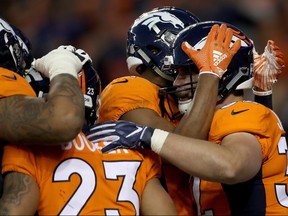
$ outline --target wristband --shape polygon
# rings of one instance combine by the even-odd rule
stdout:
[[[169,134],[169,132],[159,129],[155,129],[153,134],[151,138],[151,148],[155,153],[159,154],[163,146],[166,139]]]
[[[272,88],[271,90],[263,91],[259,91],[255,90],[255,87],[252,87],[253,94],[259,96],[267,96],[272,94]]]
[[[203,71],[205,72],[201,72],[200,71],[199,76],[202,74],[210,74],[216,76],[220,79],[222,77],[218,76],[220,75],[211,71]]]

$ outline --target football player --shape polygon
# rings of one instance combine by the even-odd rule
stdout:
[[[173,131],[180,121],[181,117],[177,107],[177,102],[173,96],[159,94],[159,88],[172,85],[176,75],[173,71],[166,67],[171,59],[166,59],[170,47],[179,32],[184,28],[200,21],[197,17],[188,11],[173,7],[160,7],[144,13],[136,19],[128,31],[127,46],[127,64],[131,76],[120,77],[115,79],[107,85],[100,96],[101,102],[101,106],[99,110],[99,122],[110,120],[125,120],[134,122],[143,125],[160,128],[169,131]],[[174,201],[179,215],[193,215],[192,202],[188,187],[189,176],[170,164],[163,164],[163,170],[165,178],[162,183],[168,187],[168,191]]]
[[[0,202],[0,214],[19,215],[34,215],[36,211],[40,215],[141,215],[176,215],[177,211],[171,198],[162,186],[159,180],[161,173],[161,161],[158,155],[150,151],[145,150],[141,151],[123,150],[117,151],[110,154],[102,154],[103,143],[91,142],[81,131],[74,140],[65,144],[53,146],[27,146],[5,145],[2,166],[2,172],[4,176],[4,192]],[[92,65],[92,61],[88,60],[84,65],[79,75],[79,83],[85,97],[86,119],[87,128],[97,120],[98,98],[101,89],[101,83],[98,75]],[[30,70],[28,76],[31,84],[41,96],[47,90],[47,82],[37,75],[37,71]],[[79,54],[78,50],[70,46],[67,48]]]
[[[137,147],[151,149],[165,159],[195,177],[191,185],[198,208],[198,214],[229,215],[288,215],[288,208],[287,185],[288,181],[287,172],[287,145],[285,137],[285,132],[277,115],[270,109],[258,103],[243,100],[243,89],[252,87],[251,79],[253,74],[253,45],[251,41],[242,31],[227,23],[229,28],[233,29],[233,44],[240,40],[242,46],[233,58],[226,71],[222,67],[229,57],[229,53],[219,52],[219,42],[215,36],[219,22],[202,22],[189,27],[179,33],[178,37],[175,41],[175,63],[184,70],[188,67],[198,69],[199,73],[220,74],[219,88],[216,94],[212,93],[217,100],[216,108],[209,133],[208,141],[190,138],[166,132],[158,129],[154,130],[149,127],[136,126],[131,123],[124,122],[102,124],[93,129],[95,139],[111,140],[115,140],[102,151],[107,151],[121,147],[132,148]],[[202,74],[199,78],[191,109],[186,112],[192,112],[194,104],[198,101],[197,97],[203,96],[201,88],[211,88],[201,81]],[[97,132],[98,128],[107,129],[112,125],[114,129],[101,134]],[[284,66],[274,57],[276,69]],[[122,134],[131,134],[136,128],[138,132],[128,137]],[[225,46],[231,46],[225,38],[224,42]],[[117,138],[122,144],[114,139]]]
[[[61,49],[55,50],[48,56],[44,59],[39,59],[35,61],[34,67],[51,80],[51,85],[49,93],[45,100],[35,97],[34,91],[24,78],[26,69],[30,68],[33,59],[31,51],[31,45],[29,41],[20,30],[0,18],[0,81],[1,85],[0,92],[0,116],[1,120],[0,129],[0,142],[3,143],[13,142],[15,144],[60,144],[74,139],[83,126],[84,120],[83,94],[77,83],[77,73],[81,70],[82,66],[80,59],[72,53],[66,50]],[[66,111],[62,107],[70,107]]]

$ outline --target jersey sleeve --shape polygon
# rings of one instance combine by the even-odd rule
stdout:
[[[16,73],[13,72],[9,70],[2,68],[0,68],[0,81],[1,85],[0,92],[0,98],[16,95],[36,96],[35,92],[34,91],[27,81],[22,77]]]
[[[208,139],[213,140],[217,143],[220,143],[223,138],[227,135],[238,132],[245,132],[250,133],[256,136],[258,140],[262,147],[263,157],[266,157],[270,147],[268,143],[271,143],[272,139],[278,141],[285,133],[285,132],[279,119],[273,111],[262,105],[254,102],[245,101],[241,101],[224,107],[216,112],[212,121],[210,134]],[[275,145],[278,143],[274,143]]]
[[[35,177],[36,173],[34,167],[36,167],[35,164],[35,159],[32,153],[30,152],[28,147],[26,146],[8,145],[4,146],[4,151],[2,161],[2,174],[13,171],[29,175],[33,177]]]
[[[112,81],[102,92],[100,97],[101,105],[99,109],[99,122],[110,120],[117,120],[125,113],[132,110],[139,108],[144,108],[151,109],[162,115],[159,106],[159,102],[158,91],[159,87],[145,79],[140,77],[130,76],[125,76],[127,77],[118,78]]]

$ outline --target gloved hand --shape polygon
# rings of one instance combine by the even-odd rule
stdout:
[[[124,148],[133,149],[138,148],[147,149],[151,149],[157,153],[159,153],[163,144],[166,139],[168,132],[158,129],[154,129],[150,127],[145,126],[141,126],[131,122],[121,120],[117,121],[111,121],[105,122],[91,126],[89,130],[86,135],[91,142],[97,142],[102,141],[111,142],[102,149],[103,153],[111,151],[120,148]]]
[[[256,48],[253,49],[254,63],[254,69],[253,90],[254,94],[259,95],[259,94],[263,95],[272,93],[272,85],[278,80],[278,76],[282,73],[282,68],[285,67],[284,56],[282,52],[278,46],[276,45],[274,41],[270,40],[268,40],[267,44],[264,50],[263,54],[259,55],[255,49]]]
[[[32,67],[46,77],[50,78],[51,81],[56,75],[61,74],[69,74],[75,77],[76,78],[78,78],[78,73],[82,68],[82,67],[87,61],[91,61],[91,59],[87,53],[80,49],[76,50],[76,48],[72,46],[61,46],[56,49],[53,50],[46,55],[40,58],[33,61],[32,63]]]
[[[195,64],[198,68],[200,74],[207,73],[211,73],[221,78],[226,71],[233,57],[241,47],[240,39],[236,41],[230,49],[229,49],[233,34],[233,30],[229,28],[223,23],[219,29],[219,25],[215,24],[211,29],[207,37],[206,43],[202,49],[198,51],[192,47],[189,43],[185,42],[182,43],[182,48],[183,50]]]
[[[77,49],[73,46],[69,45],[62,45],[57,48],[59,49],[65,49],[71,52],[77,56],[81,62],[82,66],[83,66],[88,62],[92,63],[92,59],[91,58],[85,51],[81,49]]]

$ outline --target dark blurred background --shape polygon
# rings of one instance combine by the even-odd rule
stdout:
[[[1,0],[0,14],[4,19],[20,28],[28,37],[32,44],[34,57],[40,57],[52,49],[56,48],[60,45],[70,44],[83,49],[92,57],[94,65],[101,76],[103,87],[114,78],[124,75],[128,75],[125,50],[127,31],[135,19],[141,14],[155,7],[170,5],[189,10],[199,17],[202,21],[211,20],[215,20],[224,21],[235,25],[247,34],[255,43],[258,52],[262,53],[266,44],[268,39],[272,39],[277,43],[284,53],[286,63],[286,67],[280,77],[279,81],[274,85],[273,92],[273,102],[274,110],[279,116],[287,132],[288,126],[288,71],[287,53],[288,49],[288,0],[243,0],[239,1],[227,0],[40,0]],[[253,96],[247,92],[247,99]]]

